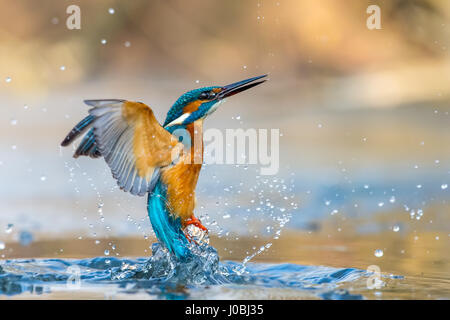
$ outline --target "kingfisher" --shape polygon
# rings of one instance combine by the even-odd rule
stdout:
[[[169,110],[162,127],[155,117],[151,108],[144,103],[118,99],[87,100],[83,102],[91,107],[88,115],[69,132],[62,142],[61,146],[67,146],[80,136],[84,135],[73,156],[77,158],[83,156],[94,158],[103,157],[120,189],[137,196],[148,195],[147,208],[152,227],[159,242],[177,258],[183,260],[192,255],[189,244],[192,240],[186,231],[186,226],[193,225],[208,233],[208,230],[194,214],[195,202],[195,190],[203,162],[203,123],[205,118],[212,114],[225,99],[265,82],[267,75],[262,75],[223,86],[213,86],[200,88],[189,91],[180,96]]]

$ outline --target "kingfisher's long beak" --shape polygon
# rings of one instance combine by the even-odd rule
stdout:
[[[234,83],[222,87],[222,91],[218,94],[217,99],[221,100],[251,88],[264,82],[268,80],[267,79],[259,80],[266,77],[269,75],[266,75],[268,74],[260,76],[251,78]]]

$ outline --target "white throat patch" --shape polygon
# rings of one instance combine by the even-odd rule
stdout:
[[[192,113],[186,113],[177,118],[173,120],[173,121],[166,125],[166,127],[168,127],[170,126],[182,124],[184,120],[188,118],[191,114]]]

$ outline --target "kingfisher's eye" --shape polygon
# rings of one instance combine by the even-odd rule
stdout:
[[[217,94],[212,91],[208,92],[204,92],[199,95],[199,99],[202,100],[209,100],[214,99],[214,98],[216,95]]]
[[[199,99],[204,100],[208,99],[209,95],[207,92],[204,92],[199,95]]]

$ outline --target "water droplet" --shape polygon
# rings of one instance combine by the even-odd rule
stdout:
[[[396,232],[398,232],[400,229],[399,225],[394,225],[393,227],[393,231]]]
[[[223,215],[222,219],[223,218],[224,219],[229,219],[231,216],[229,214]]]
[[[47,179],[48,178],[44,175],[40,177],[41,182],[42,181],[46,181]]]
[[[17,146],[16,145],[12,145],[11,148],[12,150],[16,150],[17,148]]]
[[[101,45],[102,43],[103,45],[107,43],[107,40],[106,39],[102,39],[101,41]]]
[[[125,41],[124,46],[128,48],[128,47],[132,46],[131,45],[130,41]]]
[[[418,209],[416,215],[416,220],[420,220],[423,215],[423,211],[422,209]]]
[[[379,207],[383,207],[384,206],[384,202],[379,202],[378,205]]]
[[[104,255],[108,256],[110,253],[108,249],[107,248],[104,252]]]
[[[395,196],[391,196],[391,198],[389,200],[390,203],[395,203],[396,199]]]
[[[5,248],[6,247],[4,242],[0,241],[0,250],[4,250]]]
[[[384,252],[382,251],[384,250],[379,249],[375,250],[374,255],[379,258],[383,256]]]
[[[67,68],[63,65],[61,67],[60,65],[60,70],[63,71]]]
[[[10,122],[10,124],[14,126],[17,125],[17,120],[15,119],[11,119]]]
[[[9,234],[12,232],[13,228],[13,224],[9,223],[11,224],[9,224],[5,227],[5,231],[8,235]]]
[[[322,124],[318,124],[318,128],[322,128]]]
[[[5,80],[6,83],[10,83],[12,81],[11,77],[6,77]]]
[[[115,13],[115,12],[114,8],[109,8],[108,11],[110,15],[111,13],[111,15]]]
[[[448,188],[448,184],[442,184],[441,187],[442,190],[444,190]]]

